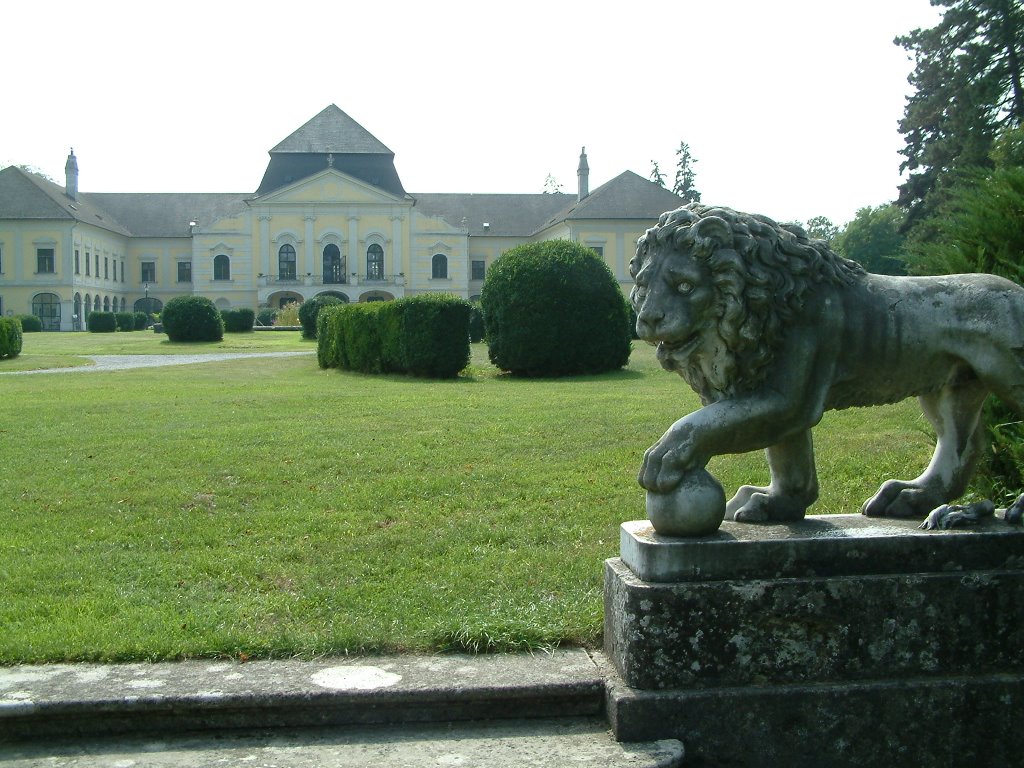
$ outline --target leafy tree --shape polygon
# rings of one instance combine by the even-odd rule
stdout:
[[[546,194],[558,193],[562,192],[562,185],[558,183],[554,176],[549,173],[545,179],[543,192]]]
[[[952,189],[975,167],[990,168],[993,143],[999,129],[1020,127],[1024,118],[1024,90],[1021,71],[1024,66],[1024,8],[1015,0],[932,0],[932,4],[945,8],[941,22],[931,29],[917,29],[894,40],[915,59],[915,68],[909,79],[916,91],[908,98],[899,131],[906,137],[901,170],[910,172],[900,191],[898,204],[907,211],[906,228],[913,230],[916,239],[928,239],[935,225],[923,223],[937,212]]]
[[[693,166],[697,161],[691,154],[689,146],[686,142],[681,142],[676,152],[677,164],[674,186],[672,191],[684,199],[688,203],[701,201],[701,193],[694,187],[695,173]]]
[[[660,170],[658,162],[652,159],[652,168],[650,176],[650,180],[663,188],[666,186],[664,174]]]
[[[858,262],[870,272],[881,274],[903,275],[907,273],[904,257],[905,236],[900,232],[904,217],[904,212],[895,205],[888,204],[875,207],[864,207],[858,210],[854,218],[835,238],[833,246],[840,255]]]
[[[840,230],[827,216],[816,216],[809,219],[805,228],[808,234],[811,238],[825,241],[831,246]]]

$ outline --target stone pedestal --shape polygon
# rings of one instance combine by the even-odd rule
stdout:
[[[777,527],[725,522],[716,535],[699,539],[671,539],[658,536],[647,521],[622,525],[621,556],[605,563],[605,650],[615,668],[608,690],[608,712],[617,738],[628,741],[678,737],[687,745],[688,765],[751,766],[912,765],[1014,765],[1024,754],[1024,729],[1019,724],[1024,695],[1024,531],[996,519],[966,530],[933,532],[917,530],[917,521],[888,521],[845,515],[816,517]]]

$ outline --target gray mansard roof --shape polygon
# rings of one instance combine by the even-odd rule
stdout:
[[[271,154],[289,153],[344,154],[385,154],[393,156],[395,154],[346,113],[332,103],[270,150]]]

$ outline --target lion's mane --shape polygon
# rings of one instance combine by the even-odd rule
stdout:
[[[865,269],[831,251],[824,241],[809,239],[804,229],[794,225],[780,225],[768,217],[694,203],[662,214],[656,226],[648,230],[638,241],[637,264],[633,265],[634,276],[649,258],[669,244],[677,252],[690,254],[709,265],[716,295],[717,327],[706,329],[718,337],[713,343],[725,349],[715,356],[717,363],[712,370],[693,359],[675,359],[669,353],[661,364],[682,374],[706,403],[752,390],[765,379],[789,325],[800,312],[805,295],[817,285],[846,286],[863,279]],[[712,216],[725,221],[731,234],[731,247],[699,234],[697,223]]]

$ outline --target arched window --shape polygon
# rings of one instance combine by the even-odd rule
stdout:
[[[125,313],[127,304],[126,305],[126,300],[123,296],[120,300],[120,311]]]
[[[60,330],[60,299],[56,294],[50,293],[41,293],[32,298],[32,313],[39,317],[44,331],[55,331]]]
[[[83,324],[86,321],[88,316],[92,310],[91,296],[87,293],[84,298],[84,314],[82,317]]]
[[[432,279],[447,279],[448,275],[448,269],[447,258],[444,254],[438,253],[432,257]]]
[[[98,295],[94,298],[93,311],[97,311],[97,312],[101,310],[101,300]]]
[[[220,254],[214,257],[214,280],[230,280],[230,261],[228,255]]]
[[[109,312],[110,310],[110,301],[109,297],[104,297],[103,300],[103,311],[105,312]]]
[[[367,248],[366,265],[366,278],[369,280],[384,280],[384,254],[382,246],[378,244],[372,244]]]
[[[340,284],[346,282],[346,268],[344,260],[337,245],[329,244],[323,249],[323,280],[325,284]]]
[[[296,270],[296,252],[294,247],[289,244],[283,244],[279,250],[279,260],[278,271],[279,279],[286,280],[295,280],[297,275]]]
[[[73,301],[73,325],[75,330],[81,329],[82,319],[82,297],[80,293],[75,293]]]

